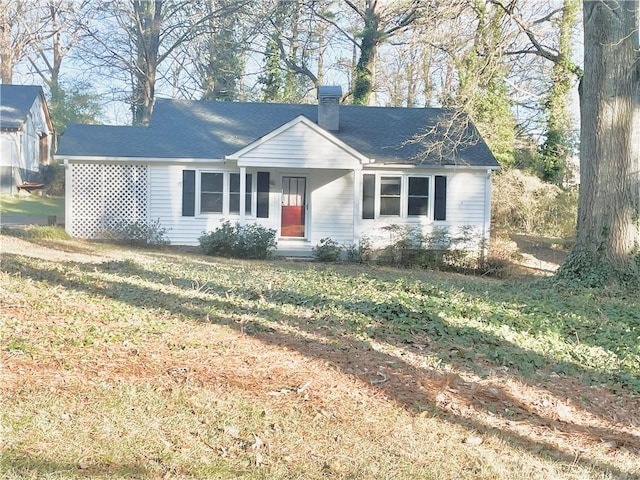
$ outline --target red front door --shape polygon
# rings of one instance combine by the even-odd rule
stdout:
[[[306,177],[287,177],[282,178],[283,189],[282,198],[281,231],[281,236],[286,237],[305,237],[305,219]]]

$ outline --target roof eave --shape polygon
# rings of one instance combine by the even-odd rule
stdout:
[[[455,164],[421,164],[401,162],[389,162],[379,161],[372,167],[390,168],[421,169],[462,169],[485,170],[487,169],[496,170],[502,168],[498,165],[473,165],[461,163]]]
[[[182,157],[150,157],[128,156],[107,156],[85,155],[69,155],[56,153],[54,156],[55,159],[71,162],[80,162],[97,163],[102,162],[125,163],[129,162],[142,163],[225,163],[225,158],[204,158]]]

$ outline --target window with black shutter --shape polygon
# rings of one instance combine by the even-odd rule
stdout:
[[[183,179],[182,184],[183,188],[182,197],[182,216],[195,216],[195,206],[196,184],[195,170],[183,170]]]
[[[270,181],[270,172],[257,172],[257,218],[269,218],[269,203]]]
[[[435,176],[434,211],[434,220],[438,220],[442,221],[446,220],[446,210],[447,188],[447,176]]]

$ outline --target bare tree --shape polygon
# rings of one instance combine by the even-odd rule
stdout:
[[[92,12],[90,0],[85,0],[78,2],[69,2],[65,0],[47,0],[47,2],[40,5],[39,17],[42,21],[41,34],[38,42],[34,42],[32,50],[27,58],[34,72],[49,88],[51,100],[55,102],[62,91],[61,82],[62,62],[83,39],[81,25],[89,22]]]
[[[473,120],[476,127],[481,133],[502,165],[513,165],[514,159],[515,120],[506,80],[510,72],[505,57],[507,46],[512,42],[513,32],[507,28],[505,12],[486,0],[469,0],[455,5],[448,5],[447,25],[428,40],[433,48],[445,54],[444,58],[440,57],[441,69],[439,76],[444,79],[440,94],[441,103],[449,109],[432,128],[416,136],[413,141],[421,143],[424,147],[422,158],[437,156],[446,160],[455,155],[456,151],[478,141],[478,133],[468,120]]]
[[[242,73],[242,55],[243,43],[238,37],[240,14],[238,10],[231,11],[230,6],[234,4],[236,0],[224,0],[216,2],[215,0],[206,0],[204,3],[205,7],[206,27],[193,43],[199,47],[195,49],[198,54],[194,61],[203,94],[202,98],[208,100],[233,100],[237,97],[238,81]],[[216,16],[216,11],[219,7],[229,11],[228,15]]]
[[[108,2],[104,0],[97,0],[100,14],[87,29],[90,40],[85,46],[85,58],[99,69],[119,76],[120,80],[127,80],[130,85],[130,93],[126,99],[130,105],[134,124],[147,124],[151,117],[155,95],[156,82],[166,73],[159,68],[179,48],[205,32],[210,32],[210,23],[212,18],[230,14],[230,9],[242,9],[246,1],[231,2],[227,5],[215,5],[214,9],[205,14],[199,7],[200,2],[194,2],[187,0],[130,0],[126,2]]]
[[[331,8],[333,2],[325,0],[279,0],[269,9],[265,10],[265,14],[268,19],[268,33],[264,49],[264,73],[258,78],[263,87],[263,98],[267,101],[281,101],[298,102],[303,100],[308,92],[315,89],[321,82],[324,74],[324,54],[328,36],[327,25],[320,18],[332,19],[334,14]]]
[[[11,84],[13,80],[13,74],[15,66],[28,55],[33,45],[37,43],[41,37],[43,25],[38,15],[41,11],[32,8],[31,2],[27,0],[0,0],[0,79],[2,83]]]
[[[353,86],[351,94],[353,103],[359,105],[368,105],[374,86],[376,58],[380,45],[418,21],[421,17],[430,15],[430,10],[435,9],[434,2],[417,0],[401,0],[394,2],[384,2],[377,0],[344,0],[345,4],[357,15],[360,25],[355,35],[349,37],[350,41],[357,46],[359,53],[357,61],[355,65]]]

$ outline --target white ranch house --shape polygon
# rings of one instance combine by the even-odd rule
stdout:
[[[410,225],[428,232],[435,228],[470,229],[488,241],[490,226],[491,174],[499,166],[483,140],[460,146],[446,158],[420,155],[425,148],[411,139],[440,122],[446,112],[440,109],[369,107],[339,105],[340,87],[319,87],[319,105],[304,105],[170,100],[157,99],[149,127],[72,125],[66,130],[56,156],[66,164],[66,228],[73,237],[94,238],[106,227],[123,219],[131,221],[159,219],[173,245],[196,245],[203,232],[215,230],[225,219],[243,224],[256,222],[277,231],[277,254],[306,256],[326,236],[341,244],[355,244],[365,237],[375,244],[389,239],[385,226]],[[477,135],[470,122],[467,130]]]
[[[41,86],[0,84],[0,193],[7,194],[13,194],[18,193],[19,187],[39,181],[40,167],[49,163],[53,133],[53,129],[43,91]]]

